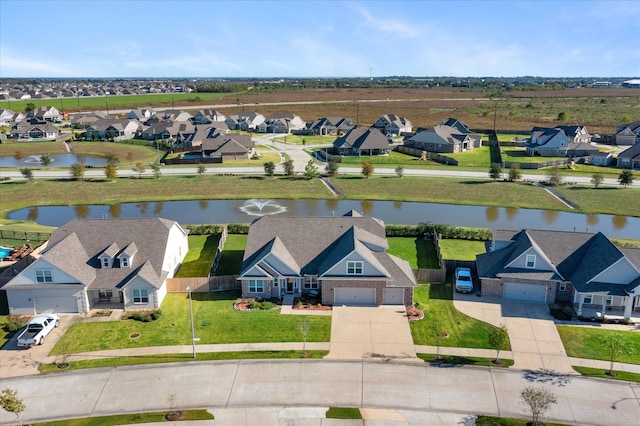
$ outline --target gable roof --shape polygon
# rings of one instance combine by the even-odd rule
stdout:
[[[336,139],[333,144],[335,149],[355,149],[359,150],[384,149],[382,150],[389,149],[389,143],[386,137],[378,129],[359,126],[351,129],[344,135]]]

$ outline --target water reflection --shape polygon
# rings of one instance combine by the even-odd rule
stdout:
[[[365,215],[367,216],[371,214],[373,210],[374,204],[375,203],[371,200],[361,200],[361,212]]]
[[[546,224],[553,224],[558,218],[560,212],[556,210],[544,210],[543,213],[543,217]]]
[[[51,166],[62,167],[67,167],[72,165],[77,162],[93,167],[104,167],[107,163],[107,159],[102,157],[80,154],[67,153],[65,154],[53,154],[49,155],[51,162]],[[13,156],[0,156],[0,167],[14,167],[37,166],[42,165],[42,160],[40,155],[32,155],[26,156],[20,152],[16,152]]]
[[[620,230],[625,228],[627,224],[628,218],[625,216],[613,216],[612,221],[614,228]]]
[[[28,210],[27,219],[34,222],[38,220],[39,216],[39,211],[38,207],[34,207]]]
[[[88,218],[91,212],[91,210],[90,206],[86,205],[79,205],[74,207],[75,213],[78,218]]]
[[[147,202],[140,202],[142,203],[137,203],[136,206],[138,208],[141,215],[145,215],[148,209],[149,205],[149,203]]]
[[[398,210],[402,210],[402,206],[403,202],[399,201],[394,201],[393,204],[395,209]]]
[[[206,211],[208,208],[208,201],[206,200],[200,200],[198,203],[201,211]]]
[[[121,214],[122,206],[118,203],[119,204],[115,204],[109,205],[108,211],[111,218],[120,218]]]
[[[514,207],[508,207],[506,208],[505,209],[506,217],[510,220],[512,220],[517,216],[518,212],[519,209]]]
[[[339,201],[337,199],[333,198],[331,199],[329,199],[325,200],[325,204],[328,210],[335,212],[337,209],[339,205]]]
[[[155,203],[154,212],[153,210],[154,215],[160,215],[162,212],[164,208],[164,202],[157,202]]]
[[[587,224],[591,225],[595,225],[597,224],[599,220],[598,215],[592,214],[587,214],[586,217]]]
[[[485,213],[486,220],[489,222],[494,222],[498,220],[499,216],[499,209],[496,207],[487,207]]]

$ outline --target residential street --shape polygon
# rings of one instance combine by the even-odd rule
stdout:
[[[48,419],[95,416],[125,412],[167,411],[170,396],[175,395],[176,408],[208,408],[215,414],[217,409],[242,408],[248,412],[271,407],[313,407],[344,406],[467,414],[487,414],[505,416],[523,416],[516,397],[525,385],[541,386],[550,390],[557,396],[558,402],[544,418],[564,423],[584,425],[635,425],[640,417],[640,384],[525,371],[466,367],[442,368],[413,363],[392,362],[271,360],[267,361],[238,361],[206,362],[98,369],[41,376],[28,376],[3,380],[3,387],[16,388],[28,407],[22,419],[30,422]],[[14,416],[1,411],[0,424],[7,425],[14,421]],[[280,423],[275,419],[260,419],[260,424],[304,424],[301,418],[298,422]],[[256,424],[257,417],[248,415],[246,422],[232,424],[244,425]],[[426,424],[419,420],[414,422],[385,423],[411,425]]]

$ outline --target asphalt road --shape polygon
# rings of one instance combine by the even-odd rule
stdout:
[[[60,373],[43,376],[25,376],[3,380],[2,387],[17,389],[27,408],[22,417],[28,422],[131,412],[163,411],[168,409],[171,395],[175,396],[175,406],[181,408],[208,408],[215,414],[216,408],[314,407],[345,406],[494,415],[520,417],[524,415],[517,397],[524,386],[533,385],[549,389],[556,395],[558,402],[545,416],[545,420],[584,425],[636,425],[640,415],[640,384],[515,370],[468,367],[444,368],[412,363],[380,362],[350,362],[311,360],[254,360],[186,363],[113,368]],[[9,425],[16,417],[0,410],[0,424]]]

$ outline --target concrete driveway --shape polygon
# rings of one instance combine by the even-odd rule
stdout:
[[[552,317],[546,304],[502,299],[483,296],[478,298],[476,294],[468,294],[464,295],[454,292],[454,306],[460,311],[472,317],[497,326],[506,324],[511,342],[515,368],[527,370],[552,372],[556,374],[575,374],[565,350]]]
[[[353,307],[335,306],[332,312],[332,324],[330,352],[326,359],[356,360],[369,359],[378,359],[385,360],[396,359],[421,361],[417,358],[404,306]]]
[[[46,337],[43,345],[33,347],[26,349],[17,346],[17,337],[21,332],[17,332],[12,339],[5,344],[0,351],[0,377],[4,378],[21,376],[26,375],[39,374],[38,367],[47,357],[48,354],[71,324],[75,321],[75,315],[60,315],[60,325],[56,328]]]

